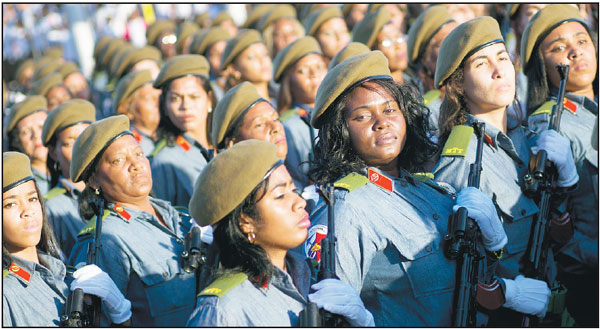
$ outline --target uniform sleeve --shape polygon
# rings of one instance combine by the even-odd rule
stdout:
[[[198,306],[192,313],[186,324],[186,327],[207,327],[228,326],[232,326],[231,322],[227,324],[217,310],[216,305],[218,301],[218,297],[214,296],[203,296],[198,299]]]
[[[14,325],[11,315],[10,308],[8,304],[8,302],[5,296],[3,294],[3,304],[2,311],[3,323],[3,327],[13,327]]]
[[[454,187],[457,192],[467,186],[469,173],[469,165],[464,157],[441,157],[433,171],[436,182],[447,183]]]
[[[119,236],[112,234],[102,235],[102,242],[103,244],[100,257],[100,262],[99,267],[103,270],[108,273],[111,278],[115,283],[124,296],[127,296],[127,287],[129,282],[129,278],[132,270],[132,265],[131,260],[123,249],[125,246],[121,242]]]
[[[78,236],[76,241],[68,257],[67,265],[77,268],[79,268],[86,265],[87,257],[88,245],[92,240],[92,235],[86,234],[87,235]]]
[[[153,194],[156,198],[172,202],[175,200],[176,195],[175,191],[177,182],[174,173],[172,172],[174,168],[172,164],[168,162],[163,161],[159,155],[153,159],[151,165],[152,177],[153,181],[153,185],[152,190]]]

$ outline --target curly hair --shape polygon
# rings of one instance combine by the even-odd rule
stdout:
[[[368,85],[363,82],[345,90],[328,108],[323,115],[324,124],[319,130],[318,140],[315,146],[314,154],[315,156],[314,165],[308,174],[319,184],[325,184],[350,173],[359,171],[367,166],[366,162],[354,150],[344,114],[351,92],[359,87],[378,92],[379,90]],[[406,122],[406,142],[401,152],[398,156],[398,168],[411,172],[423,171],[429,158],[434,155],[437,145],[429,140],[430,128],[428,123],[429,109],[424,105],[421,97],[415,87],[404,85],[398,85],[390,79],[374,79],[369,81],[377,84],[393,97],[403,114]]]

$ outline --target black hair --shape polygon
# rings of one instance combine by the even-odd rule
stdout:
[[[39,242],[36,247],[38,250],[58,259],[60,259],[60,255],[59,248],[55,239],[54,234],[50,225],[47,217],[45,204],[42,195],[36,182],[33,180],[42,211],[42,215],[43,219],[42,222],[41,237]],[[13,261],[11,254],[5,246],[5,239],[3,239],[2,246],[2,266],[3,270],[8,270],[10,266]]]
[[[318,140],[315,146],[314,153],[315,157],[314,166],[308,174],[319,184],[325,184],[350,173],[359,171],[367,166],[353,148],[344,115],[350,92],[359,87],[374,91],[379,91],[363,82],[349,88],[329,106],[323,115],[323,125],[319,130]],[[414,87],[406,85],[399,85],[390,79],[374,79],[370,81],[379,85],[395,99],[404,116],[406,123],[406,142],[398,158],[399,169],[403,169],[409,172],[416,172],[423,171],[429,158],[434,155],[437,145],[429,140],[430,130],[428,119],[430,111],[423,103],[422,98]]]

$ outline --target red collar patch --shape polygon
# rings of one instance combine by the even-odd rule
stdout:
[[[131,129],[131,131],[133,135],[133,136],[138,143],[140,143],[142,140],[142,138],[138,131],[134,130],[136,129]]]
[[[485,141],[490,145],[490,146],[495,147],[495,145],[493,139],[486,133],[484,136]]]
[[[382,188],[388,191],[393,193],[394,192],[393,181],[389,178],[369,168],[368,171],[368,177],[369,181]]]
[[[180,136],[177,137],[176,142],[177,144],[187,152],[191,147],[189,143],[184,137],[180,135]]]
[[[564,107],[568,109],[574,114],[575,114],[577,109],[577,105],[565,97],[563,103]]]
[[[29,283],[31,275],[31,274],[26,271],[14,263],[12,263],[9,269],[10,271],[22,279]]]
[[[297,112],[301,117],[306,118],[308,117],[308,114],[306,110],[302,108],[299,108],[297,111]]]
[[[116,203],[113,208],[113,210],[126,220],[129,221],[131,217],[131,216],[123,207]]]

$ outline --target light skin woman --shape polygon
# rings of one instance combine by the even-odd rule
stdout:
[[[134,92],[130,101],[121,105],[124,109],[124,112],[130,120],[132,125],[142,133],[155,139],[156,137],[156,130],[159,124],[160,119],[160,115],[158,107],[159,98],[161,94],[161,90],[153,88],[152,83],[147,83]]]
[[[282,113],[286,110],[292,107],[292,103],[296,102],[307,105],[311,108],[314,106],[317,90],[327,72],[327,67],[325,58],[320,54],[309,54],[299,60],[285,72],[282,81],[282,85],[279,96],[278,101],[279,112]]]
[[[58,106],[63,103],[71,99],[72,96],[68,89],[63,85],[59,85],[52,88],[46,93],[46,97],[48,105],[48,110],[51,111]]]
[[[228,73],[229,77],[227,85],[231,88],[242,81],[249,81],[256,87],[260,95],[266,99],[270,99],[269,94],[269,82],[272,77],[272,62],[266,47],[262,41],[249,46],[236,57],[228,68]]]
[[[385,25],[378,34],[376,38],[376,43],[372,49],[381,50],[388,59],[390,71],[392,72],[392,76],[395,82],[401,84],[405,82],[404,79],[403,72],[408,67],[407,44],[407,37],[401,33],[395,25],[390,23]]]
[[[10,138],[11,142],[11,147],[9,149],[21,151],[27,155],[31,160],[31,164],[34,169],[40,173],[47,174],[46,162],[48,150],[43,144],[41,137],[43,124],[47,117],[47,112],[43,111],[38,111],[20,120],[13,131],[16,136]]]
[[[325,56],[330,60],[342,49],[350,42],[350,34],[346,25],[346,23],[342,17],[335,17],[328,20],[321,25],[315,35],[315,37],[319,42]]]

